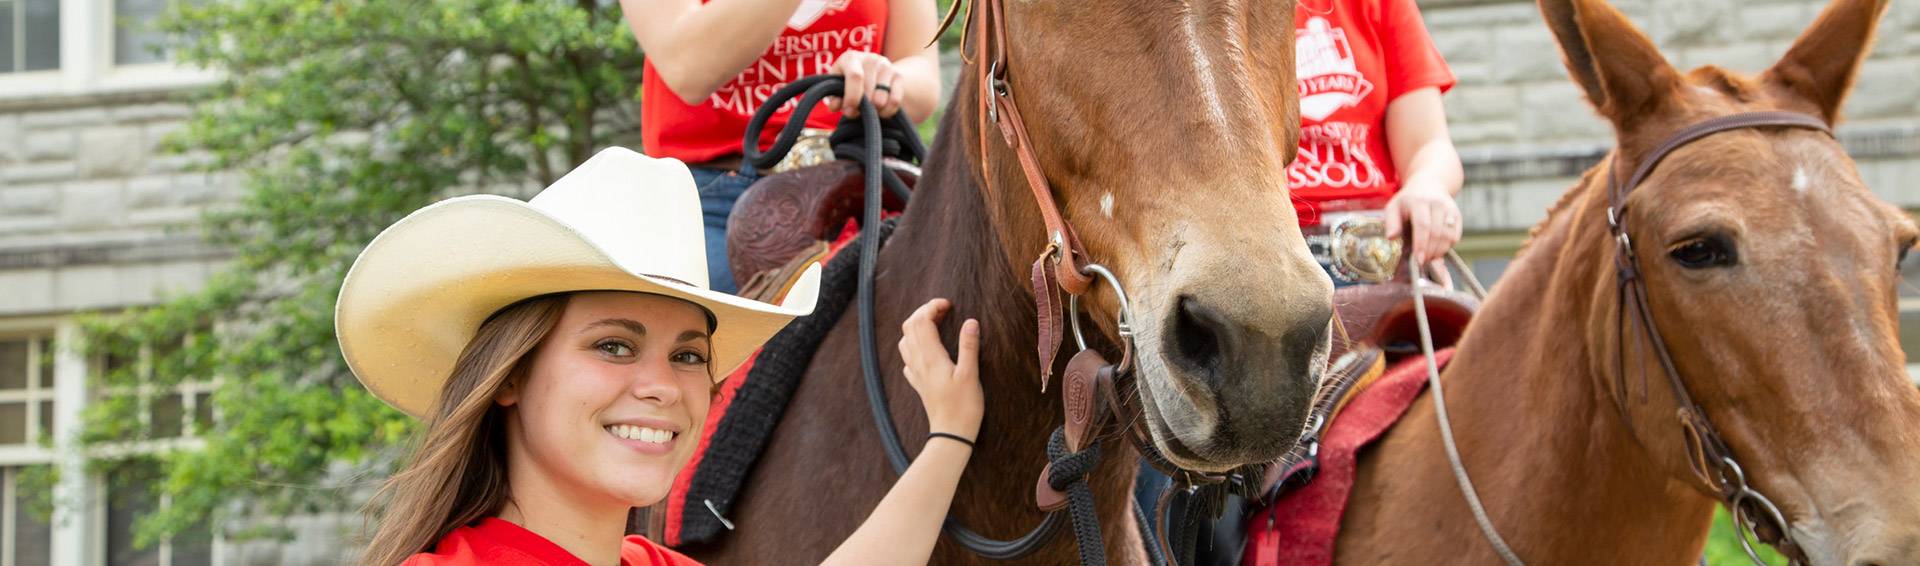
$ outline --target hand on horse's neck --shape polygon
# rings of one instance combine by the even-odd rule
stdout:
[[[989,401],[982,435],[1031,425],[1034,417],[994,409],[1027,406],[1038,395],[1036,342],[1037,331],[1031,291],[1011,269],[1002,249],[1012,229],[995,223],[1001,220],[993,208],[1008,208],[1005,203],[988,202],[995,196],[978,185],[965,144],[971,142],[953,122],[972,110],[958,103],[950,111],[921,180],[895,235],[879,256],[886,280],[875,285],[881,302],[892,305],[884,311],[916,305],[936,296],[950,298],[954,306],[946,325],[956,331],[965,318],[978,318],[982,325],[981,376]],[[976,459],[993,456],[995,446],[985,443]],[[1054,409],[1044,417],[1057,416],[1057,403],[1048,403]],[[1038,239],[1039,223],[1031,227]]]
[[[1030,244],[1038,251],[1043,229],[1025,184],[1000,183],[990,190],[981,187],[971,153],[978,150],[978,138],[969,137],[973,127],[959,127],[955,120],[972,121],[974,109],[964,93],[948,112],[913,198],[895,233],[880,254],[875,303],[883,342],[893,335],[889,316],[901,316],[932,297],[948,297],[954,306],[945,325],[955,333],[965,318],[978,318],[982,324],[981,373],[987,408],[976,448],[954,502],[954,513],[966,523],[1004,537],[1037,524],[1041,515],[1033,503],[1033,489],[1042,467],[1046,438],[1063,419],[1057,380],[1042,394],[1038,380],[1037,323],[1032,292],[1023,269],[1032,259],[1009,258],[1007,251]],[[1113,560],[1131,559],[1140,548],[1130,534],[1129,492],[1137,455],[1123,442],[1111,442],[1092,478],[1096,503]],[[894,420],[905,436],[925,425],[913,401],[903,401],[901,395],[912,395],[899,375],[891,375],[889,393],[894,399]],[[1071,537],[1062,535],[1032,560],[1041,563],[1068,561],[1073,554]],[[1073,352],[1070,337],[1062,347],[1062,362]],[[1012,238],[1021,238],[1019,246],[1005,244]],[[910,447],[918,440],[905,438]]]

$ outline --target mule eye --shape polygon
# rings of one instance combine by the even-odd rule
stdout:
[[[1731,243],[1721,236],[1707,236],[1694,239],[1681,244],[1670,251],[1669,257],[1686,269],[1701,269],[1731,266],[1737,263],[1737,255]]]

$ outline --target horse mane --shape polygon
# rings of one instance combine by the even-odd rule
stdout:
[[[1750,104],[1763,97],[1764,90],[1757,82],[1740,74],[1715,65],[1705,65],[1690,71],[1687,75],[1688,82],[1707,87],[1726,95],[1743,104]]]

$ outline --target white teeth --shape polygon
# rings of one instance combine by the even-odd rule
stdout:
[[[629,425],[617,424],[604,427],[611,434],[622,439],[637,440],[653,443],[665,443],[671,441],[675,435],[672,431]]]

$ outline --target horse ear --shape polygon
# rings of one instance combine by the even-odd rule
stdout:
[[[1601,114],[1618,124],[1663,100],[1680,83],[1680,75],[1660,53],[1656,45],[1616,9],[1599,0],[1539,0],[1540,7],[1565,56],[1565,63],[1574,81],[1582,87],[1592,103]]]
[[[1782,89],[1799,99],[1813,105],[1821,117],[1831,124],[1838,120],[1840,108],[1872,43],[1876,24],[1889,6],[1888,0],[1836,0],[1829,5],[1818,18],[1796,41],[1783,58],[1762,76],[1765,83]]]

